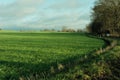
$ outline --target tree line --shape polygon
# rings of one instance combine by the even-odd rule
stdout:
[[[110,34],[110,36],[120,36],[120,0],[97,0],[93,9],[92,17],[91,22],[87,28],[88,31],[94,34],[102,36],[107,36],[107,34]]]
[[[82,33],[86,31],[83,29],[77,29],[69,28],[65,26],[62,27],[62,28],[58,30],[53,28],[54,29],[49,28],[51,29],[44,28],[46,29],[34,30],[18,30],[21,32],[33,32],[37,31],[44,32],[71,32],[74,33],[72,32],[78,33],[76,32],[80,33],[79,32],[81,33],[82,31]]]

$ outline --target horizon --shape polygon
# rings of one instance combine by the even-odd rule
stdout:
[[[0,3],[0,10],[1,8],[0,15],[0,28],[4,30],[35,30],[52,29],[58,30],[62,29],[63,26],[66,26],[67,28],[74,29],[83,29],[87,26],[86,25],[90,23],[90,17],[92,10],[92,8],[94,5],[95,0],[86,0],[82,1],[78,0],[43,0],[36,0],[36,2],[33,0],[1,0]]]

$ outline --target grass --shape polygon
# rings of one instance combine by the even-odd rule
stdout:
[[[55,73],[60,70],[64,68],[63,64],[70,63],[70,64],[74,62],[75,59],[77,59],[83,55],[85,55],[92,51],[97,49],[101,47],[105,44],[103,40],[87,37],[85,34],[81,33],[27,33],[21,32],[23,33],[17,32],[12,33],[10,32],[1,32],[0,35],[0,79],[3,80],[17,80],[22,78],[27,78],[32,75],[35,76],[39,75],[39,80],[40,78],[42,79],[48,76],[52,73]],[[58,78],[59,79],[61,77],[55,77],[54,79]],[[52,77],[51,78],[52,80]]]
[[[116,46],[112,49],[108,51],[104,52],[100,54],[96,54],[94,51],[92,54],[87,54],[88,57],[86,58],[81,59],[83,60],[78,60],[80,61],[76,64],[75,65],[75,66],[70,68],[63,72],[58,74],[57,75],[52,77],[49,79],[47,80],[120,80],[120,40],[118,39],[112,39],[114,44],[114,40],[118,40],[118,45]],[[112,47],[112,44],[111,45]]]

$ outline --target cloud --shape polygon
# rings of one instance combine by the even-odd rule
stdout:
[[[85,1],[77,0],[12,0],[12,2],[7,2],[4,5],[0,3],[0,27],[4,29],[22,29],[20,28],[27,29],[35,29],[50,28],[54,28],[58,29],[58,27],[61,28],[61,26],[67,26],[71,28],[82,28],[87,24],[89,23],[89,17],[90,13],[88,9],[90,6],[88,2],[90,2],[90,0],[84,0]],[[85,2],[87,1],[87,3]]]
[[[22,19],[29,15],[33,15],[36,11],[37,13],[38,6],[44,1],[42,0],[35,0],[37,1],[31,0],[17,0],[12,3],[5,5],[0,5],[0,11],[1,9],[0,14],[0,18],[1,24],[2,26],[5,25],[9,25],[7,26],[19,23],[21,20]]]
[[[71,9],[80,8],[81,7],[81,3],[80,5],[79,0],[65,0],[63,1],[58,3],[54,3],[54,4],[49,6],[49,8],[50,8],[58,10],[63,9]]]
[[[10,4],[6,5],[0,5],[0,11],[1,9],[0,13],[0,17],[20,17],[25,16],[29,14],[31,14],[37,11],[38,8],[37,7],[41,4],[43,0],[34,0],[36,1],[32,0],[16,0],[16,1]]]

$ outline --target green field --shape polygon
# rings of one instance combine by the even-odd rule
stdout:
[[[116,41],[117,41],[117,45],[113,47],[113,48],[101,53],[102,54],[96,54],[95,50],[91,55],[91,53],[86,55],[88,57],[86,58],[80,59],[79,62],[74,64],[74,67],[71,67],[66,70],[66,71],[56,74],[58,75],[53,76],[49,79],[47,80],[120,80],[120,38],[109,38],[107,39],[111,41],[112,39],[114,43]],[[110,47],[110,46],[111,45],[107,46]]]
[[[72,61],[78,58],[80,58],[80,56],[87,54],[94,50],[98,49],[104,45],[105,44],[103,40],[93,38],[89,37],[82,33],[26,33],[14,32],[6,33],[8,32],[2,33],[1,31],[0,36],[0,80],[17,80],[21,78],[21,77],[25,78],[31,75],[38,74],[40,79],[41,78],[47,76],[44,74],[51,74],[51,68],[53,68],[57,69],[57,66],[60,64],[72,63]]]

